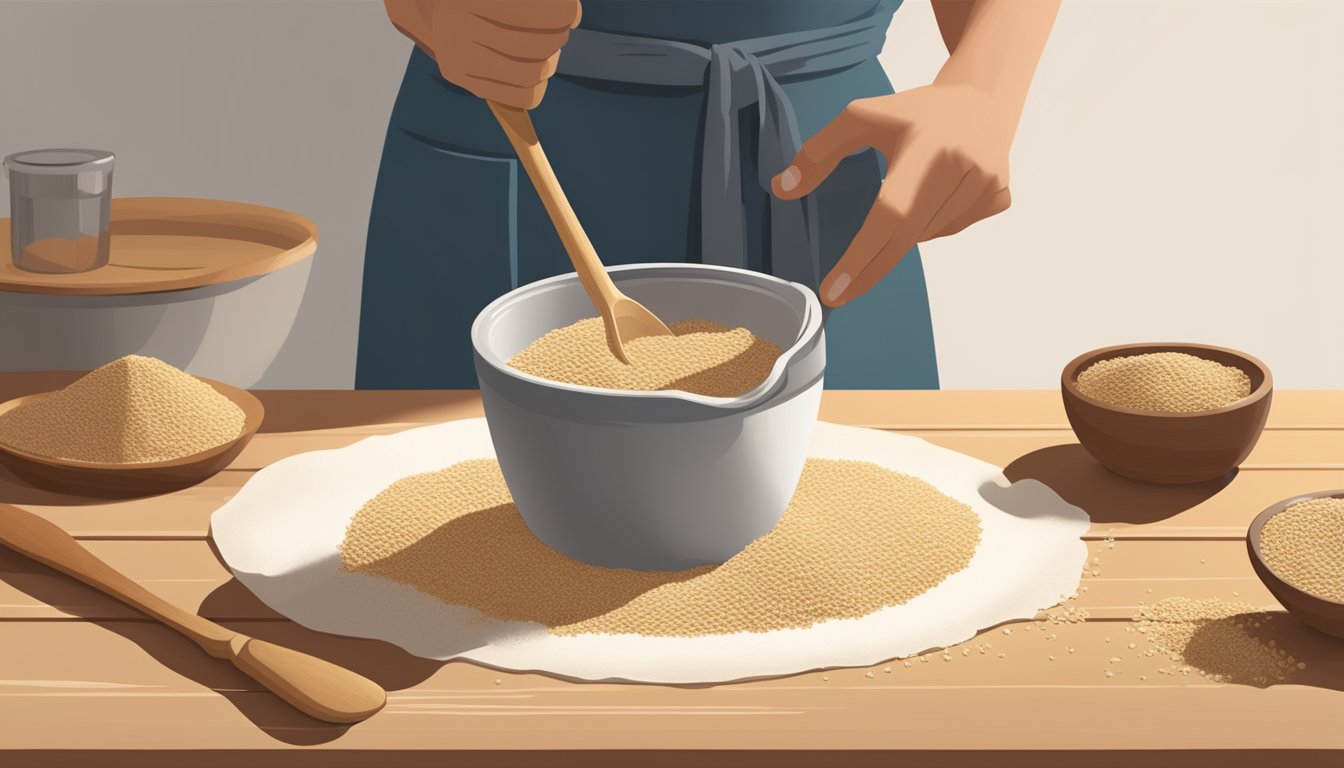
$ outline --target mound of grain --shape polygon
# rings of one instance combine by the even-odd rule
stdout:
[[[1178,665],[1170,674],[1176,674],[1182,664],[1191,665],[1215,681],[1265,686],[1288,681],[1297,669],[1298,660],[1272,640],[1265,640],[1277,618],[1250,605],[1213,599],[1199,600],[1177,597],[1166,599],[1142,609],[1137,617],[1140,631],[1156,649]]]
[[[1261,554],[1267,566],[1284,581],[1306,592],[1326,600],[1344,603],[1344,498],[1319,498],[1296,503],[1267,519],[1261,531]]]
[[[229,442],[241,435],[246,417],[240,408],[207,384],[155,358],[131,355],[104,365],[57,392],[21,405],[0,416],[0,443],[35,455],[70,460],[112,464],[157,462],[185,457]]]
[[[767,377],[782,349],[756,336],[744,328],[730,328],[707,320],[691,320],[670,324],[673,336],[640,337],[624,345],[629,364],[622,363],[609,351],[602,319],[589,318],[545,334],[511,359],[508,364],[517,370],[554,381],[608,389],[634,391],[679,390],[710,396],[727,397],[740,395],[758,386]]]
[[[515,508],[495,461],[471,461],[397,481],[363,506],[353,518],[341,548],[343,567],[409,584],[448,603],[472,607],[494,618],[541,623],[557,634],[610,633],[691,636],[805,627],[831,619],[857,618],[920,595],[968,565],[980,541],[979,517],[966,505],[944,495],[923,481],[864,462],[810,459],[792,501],[777,527],[726,563],[675,572],[651,572],[601,568],[576,561],[552,551],[532,535]]]
[[[1163,412],[1194,412],[1212,410],[1226,406],[1250,394],[1250,379],[1243,370],[1184,353],[1161,352],[1106,359],[1093,364],[1077,376],[1077,387],[1082,394],[1108,404],[1140,410]]]

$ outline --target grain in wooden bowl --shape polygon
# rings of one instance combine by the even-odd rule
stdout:
[[[62,390],[18,398],[0,405],[0,460],[17,476],[32,484],[62,492],[105,497],[131,496],[165,491],[192,485],[218,472],[234,459],[260,427],[264,409],[252,394],[223,383],[192,376],[156,359],[131,354],[90,372]]]
[[[1247,534],[1248,553],[1254,570],[1277,600],[1292,614],[1314,628],[1344,640],[1344,488],[1296,496],[1271,505],[1252,521]]]
[[[1272,375],[1264,363],[1244,352],[1210,345],[1167,343],[1116,345],[1082,354],[1065,366],[1060,381],[1065,412],[1081,444],[1103,465],[1121,475],[1141,481],[1166,484],[1199,483],[1228,477],[1252,451],[1266,423],[1272,398]]]

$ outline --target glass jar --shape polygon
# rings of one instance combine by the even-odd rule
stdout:
[[[49,273],[74,273],[92,270],[108,263],[110,242],[109,221],[112,174],[115,158],[112,152],[78,149],[45,149],[17,153],[5,157],[3,163],[9,177],[10,190],[12,259],[16,267],[27,271]]]

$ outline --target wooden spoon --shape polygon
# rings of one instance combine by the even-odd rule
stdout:
[[[622,363],[630,363],[623,346],[635,338],[657,335],[672,335],[670,329],[652,312],[620,291],[609,276],[568,201],[540,144],[527,111],[487,101],[522,163],[551,219],[583,285],[603,319],[609,348]]]
[[[367,718],[384,706],[387,694],[379,685],[353,672],[309,655],[242,635],[166,602],[92,554],[62,529],[39,516],[8,504],[0,504],[0,542],[35,560],[63,572],[139,610],[190,638],[211,656],[230,660],[235,666],[303,712],[318,719],[335,723],[355,723]]]

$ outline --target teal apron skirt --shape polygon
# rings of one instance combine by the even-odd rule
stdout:
[[[892,0],[759,0],[733,3],[684,0],[587,0],[582,25],[561,55],[561,67],[532,118],[558,176],[604,263],[691,262],[729,263],[802,280],[777,262],[776,252],[799,250],[792,238],[772,246],[772,206],[778,206],[763,183],[788,164],[758,151],[768,138],[756,131],[786,98],[800,139],[812,135],[855,99],[893,92],[876,56],[814,74],[788,60],[772,78],[778,98],[732,108],[740,136],[711,136],[710,144],[733,141],[734,184],[740,183],[741,217],[730,221],[741,248],[726,262],[705,220],[719,209],[703,213],[701,175],[720,172],[704,163],[710,100],[704,83],[643,84],[586,76],[611,63],[576,53],[582,32],[622,43],[632,35],[661,44],[674,39],[672,52],[732,53],[738,63],[756,65],[756,58],[727,43],[831,28],[895,9]],[[440,77],[435,62],[418,49],[413,52],[389,124],[374,197],[364,265],[356,385],[360,389],[476,389],[468,329],[478,312],[494,298],[527,283],[573,270],[531,184],[484,102]],[[938,376],[927,295],[919,252],[915,248],[870,293],[828,313],[826,386],[841,389],[937,389]],[[848,157],[812,196],[806,220],[815,262],[811,285],[837,262],[872,206],[883,174],[882,159],[869,149]],[[567,55],[576,71],[566,75]]]

